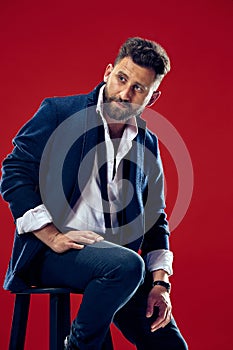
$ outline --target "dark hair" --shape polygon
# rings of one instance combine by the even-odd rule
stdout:
[[[134,37],[132,38],[128,38],[124,44],[120,48],[114,64],[116,65],[119,61],[126,57],[130,57],[133,61],[135,63],[143,67],[153,69],[156,75],[156,80],[161,81],[166,74],[170,71],[170,60],[166,52],[161,45],[153,41],[145,39],[138,37]]]

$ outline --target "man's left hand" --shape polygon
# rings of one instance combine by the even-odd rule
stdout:
[[[171,312],[172,308],[169,293],[165,290],[166,289],[162,286],[157,285],[153,287],[154,288],[150,291],[147,302],[147,306],[146,317],[148,318],[152,316],[154,311],[154,307],[158,307],[159,309],[158,317],[157,317],[156,321],[152,323],[151,327],[151,331],[153,332],[162,327],[162,328],[166,326],[171,320],[172,315]]]

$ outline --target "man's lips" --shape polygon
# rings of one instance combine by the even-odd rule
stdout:
[[[114,102],[119,108],[124,109],[129,109],[129,104],[122,102],[114,100],[115,101],[111,101]]]

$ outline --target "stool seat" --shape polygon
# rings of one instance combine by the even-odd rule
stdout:
[[[15,299],[10,338],[9,350],[24,350],[25,339],[30,302],[30,298],[32,294],[49,294],[50,302],[50,336],[49,338],[50,350],[64,350],[64,339],[70,332],[70,326],[71,322],[70,317],[70,294],[82,294],[81,290],[60,287],[52,288],[47,288],[31,287],[19,292],[11,292],[15,295]],[[107,334],[103,345],[102,350],[113,350],[113,345],[110,330]]]
[[[51,288],[51,287],[46,288],[38,287],[31,287],[18,292],[10,292],[13,294],[52,294],[57,294],[55,293],[64,294],[69,293],[78,294],[82,294],[83,292],[81,290],[69,288],[63,287],[55,287]]]

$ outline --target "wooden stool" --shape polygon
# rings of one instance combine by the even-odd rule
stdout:
[[[31,287],[20,292],[16,292],[13,316],[12,321],[9,350],[24,350],[24,347],[26,332],[30,301],[31,294],[49,294],[50,296],[50,350],[64,350],[64,339],[70,332],[70,293],[82,294],[80,291],[66,288],[39,288]],[[109,330],[102,348],[104,350],[113,350],[113,345],[110,330]]]

